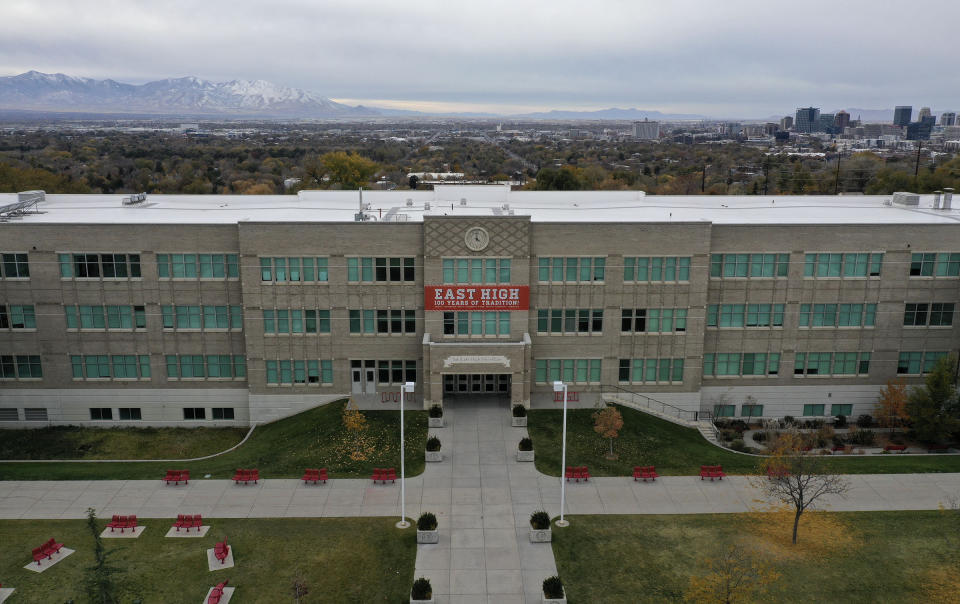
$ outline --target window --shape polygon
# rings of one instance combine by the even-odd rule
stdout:
[[[920,326],[927,324],[928,303],[920,303],[916,304],[912,303],[905,304],[905,309],[903,323],[904,326]]]
[[[235,416],[234,415],[234,408],[215,408],[217,407],[211,409],[212,413],[212,420],[233,420]]]
[[[330,310],[308,310],[290,309],[268,310],[264,309],[263,314],[264,334],[303,334],[330,333]]]
[[[112,420],[112,408],[89,408],[90,418],[92,420]]]
[[[687,309],[675,309],[666,308],[662,309],[621,309],[621,332],[667,333],[672,332],[686,332]]]
[[[876,304],[800,304],[799,327],[873,327],[875,323],[876,311]]]
[[[375,333],[375,310],[349,310],[349,325],[351,334],[371,334]]]
[[[242,307],[238,305],[226,306],[213,306],[161,305],[161,311],[162,325],[164,329],[173,329],[184,330],[189,329],[220,330],[242,330],[243,320]]]
[[[510,283],[512,259],[508,258],[442,258],[442,275],[443,283]]]
[[[719,404],[715,405],[713,411],[714,417],[734,417],[736,408],[735,405],[729,404]]]
[[[36,320],[35,307],[32,305],[12,305],[8,306],[0,305],[0,328],[13,329],[36,329]]]
[[[267,385],[309,385],[332,384],[333,380],[332,360],[266,360],[265,364]]]
[[[261,282],[281,283],[288,282],[328,282],[328,258],[322,257],[260,257]]]
[[[0,355],[0,379],[38,379],[43,377],[42,373],[41,358],[39,355]]]
[[[806,417],[821,416],[825,415],[825,404],[804,404],[803,409],[802,415]]]
[[[415,263],[415,257],[347,257],[347,264],[348,282],[414,282],[416,278]]]
[[[551,383],[558,380],[562,380],[571,383],[599,383],[601,379],[601,359],[536,359],[535,364],[535,382],[540,383]]]
[[[864,277],[876,277],[880,276],[884,253],[875,253],[863,252],[861,253],[809,253],[805,255],[804,276],[809,277],[849,278]]]
[[[65,306],[66,325],[68,329],[116,329],[125,330],[146,328],[145,306],[112,306]]]
[[[204,420],[206,416],[205,408],[183,408],[183,420]]]
[[[743,404],[741,407],[741,417],[762,417],[763,413],[763,404]]]
[[[0,278],[7,279],[25,279],[30,277],[28,258],[28,253],[13,253],[5,252],[0,255]]]
[[[119,408],[119,419],[123,421],[141,420],[141,408]]]
[[[918,375],[929,373],[940,359],[946,356],[948,352],[922,351],[912,351],[908,352],[900,352],[898,361],[897,374]]]
[[[510,336],[510,312],[496,312],[443,312],[444,335],[483,335],[492,336],[496,335],[505,336]]]
[[[954,303],[932,303],[931,307],[929,323],[932,326],[951,326],[954,312]]]
[[[417,373],[415,360],[378,360],[376,361],[367,361],[368,366],[376,366],[377,382],[380,384],[401,384],[407,381],[416,381]]]
[[[712,304],[707,307],[707,327],[739,328],[744,327],[783,327],[784,304],[728,304],[722,305]]]
[[[119,379],[138,379],[140,378],[149,379],[151,375],[150,370],[150,359],[148,355],[113,355],[111,358],[112,377]],[[75,372],[74,377],[80,377]]]
[[[951,326],[954,309],[954,303],[906,303],[903,322],[903,326],[922,326],[926,325],[935,326]]]
[[[165,253],[156,255],[157,261],[158,277],[162,279],[176,278],[181,279],[191,279],[195,278],[206,279],[235,279],[239,277],[239,256],[235,254],[176,254]]]
[[[871,356],[871,352],[840,352],[836,353],[822,352],[797,352],[795,358],[794,375],[823,375],[846,376],[865,375],[869,373],[869,367]]]
[[[764,278],[787,277],[789,269],[789,253],[746,254],[739,253],[737,254],[712,254],[710,264],[710,277],[715,278],[745,277]]]
[[[835,417],[838,416],[851,417],[853,404],[832,404],[830,414]]]
[[[244,379],[246,375],[246,356],[240,355],[166,355],[167,376],[171,379],[197,378],[228,379]]]
[[[568,334],[583,333],[601,333],[603,328],[603,309],[539,309],[537,313],[537,333]]]
[[[140,254],[84,253],[60,253],[58,255],[61,278],[108,279],[135,278],[141,278]]]
[[[779,371],[780,353],[705,353],[703,357],[703,377],[732,376],[752,377],[754,376],[777,375]]]
[[[619,359],[618,381],[623,382],[639,383],[652,382],[683,382],[683,375],[684,359],[656,358],[649,359]]]
[[[960,276],[960,253],[940,252],[942,253],[913,253],[911,257],[910,273],[910,277],[919,276],[955,277]]]
[[[689,282],[691,261],[691,257],[624,257],[624,282]]]
[[[539,257],[538,262],[538,281],[562,283],[567,282],[603,282],[605,277],[605,257]]]

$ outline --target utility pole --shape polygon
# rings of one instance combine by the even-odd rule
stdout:
[[[841,154],[838,150],[837,161],[837,166],[835,182],[835,190],[834,195],[838,195],[839,178],[840,172],[840,168]]]
[[[764,165],[764,187],[763,194],[766,195],[768,194],[768,182],[769,162],[765,160]]]
[[[918,140],[918,146],[916,162],[915,173],[915,185],[919,186],[918,185],[918,175],[919,171],[920,155],[922,147],[922,141]]]
[[[703,168],[702,174],[701,189],[701,193],[704,193],[705,189],[705,177],[706,173],[707,165],[704,165]]]

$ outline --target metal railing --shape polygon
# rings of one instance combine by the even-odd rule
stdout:
[[[688,425],[695,425],[698,421],[702,412],[687,410],[652,398],[646,395],[634,392],[617,385],[606,384],[602,386],[602,395],[614,398],[628,406],[646,409],[654,413],[675,418]]]

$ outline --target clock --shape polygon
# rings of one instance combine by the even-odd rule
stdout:
[[[465,233],[465,243],[468,249],[475,251],[482,251],[488,246],[490,238],[488,233],[483,227],[472,227]]]

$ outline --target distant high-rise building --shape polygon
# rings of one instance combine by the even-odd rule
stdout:
[[[780,129],[784,131],[788,131],[793,127],[794,123],[794,118],[790,116],[784,116],[780,121]]]
[[[796,109],[795,126],[796,131],[808,133],[817,131],[819,127],[820,115],[820,108],[808,107],[806,108],[800,108]]]
[[[635,138],[643,140],[654,140],[659,139],[660,133],[660,124],[656,121],[650,121],[646,119],[642,121],[633,122],[633,134]]]
[[[928,140],[934,125],[935,125],[935,117],[928,115],[915,122],[909,123],[907,127],[907,140]]]
[[[931,117],[931,111],[929,107],[922,107],[919,112],[918,116],[917,121],[922,121],[924,117]]]
[[[835,118],[834,114],[820,114],[819,120],[819,124],[814,131],[819,132],[834,133]]]
[[[956,112],[943,112],[940,116],[940,126],[952,126],[956,125]]]
[[[836,133],[842,133],[846,127],[850,125],[850,114],[844,110],[840,110],[835,116],[834,125]]]
[[[910,123],[912,115],[912,106],[896,106],[894,113],[893,123],[898,126],[906,126]]]

